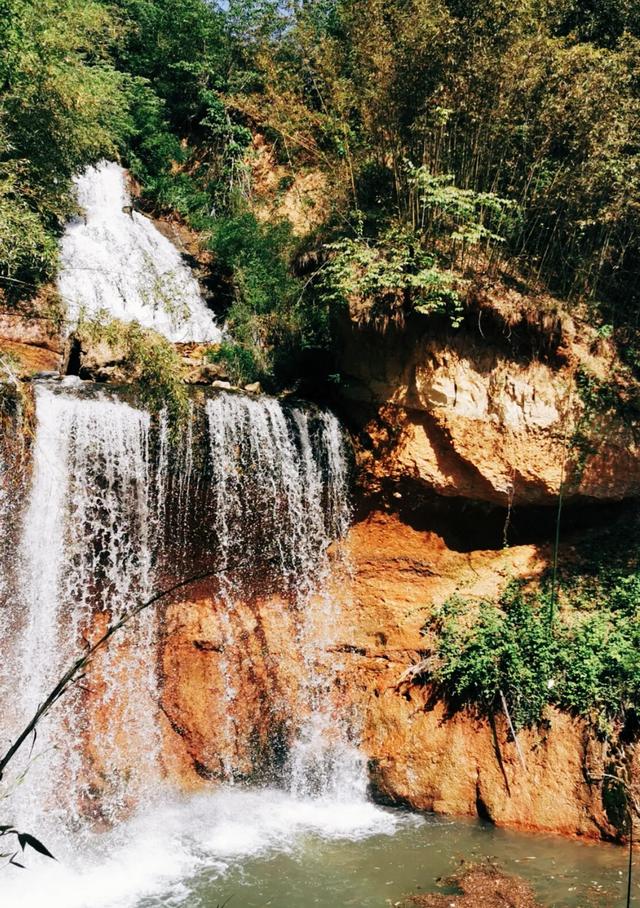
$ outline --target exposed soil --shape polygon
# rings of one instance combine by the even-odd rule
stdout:
[[[531,889],[525,881],[519,878],[506,875],[490,864],[470,865],[460,873],[449,879],[443,881],[446,886],[459,888],[460,894],[447,895],[435,894],[412,896],[405,904],[405,908],[416,906],[423,908],[543,908],[542,904],[535,900]]]

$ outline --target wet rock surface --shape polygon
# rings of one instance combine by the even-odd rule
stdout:
[[[584,722],[554,710],[543,727],[518,733],[525,769],[502,716],[492,724],[467,712],[451,713],[427,685],[407,682],[407,671],[425,657],[425,640],[420,631],[431,610],[454,593],[491,597],[514,576],[536,577],[547,565],[548,550],[534,546],[520,546],[501,551],[454,552],[435,534],[412,529],[390,514],[373,514],[353,527],[349,541],[353,583],[336,591],[341,604],[328,655],[336,675],[333,698],[337,715],[354,717],[359,731],[362,749],[368,760],[372,794],[383,802],[452,815],[478,815],[500,826],[595,838],[616,836],[603,807],[601,785],[590,780],[601,776],[607,752]],[[226,754],[250,778],[268,753],[272,769],[288,736],[288,707],[308,669],[301,658],[295,620],[281,599],[270,597],[235,604],[233,632],[228,629],[224,606],[205,582],[193,597],[171,606],[166,616],[162,658],[163,708],[177,739],[179,774],[187,785],[197,784],[196,776],[216,778]],[[229,751],[226,743],[244,739],[250,743],[242,754]],[[242,736],[223,731],[230,721],[242,729]],[[231,681],[233,704],[224,698],[224,684]]]

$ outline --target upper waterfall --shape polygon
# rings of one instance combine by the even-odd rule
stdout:
[[[132,210],[124,169],[116,163],[106,161],[88,168],[75,179],[78,203],[83,212],[66,226],[61,248],[61,269],[58,282],[59,291],[67,306],[69,324],[75,324],[82,314],[93,315],[102,311],[125,322],[138,321],[143,327],[155,329],[173,342],[209,342],[219,340],[221,333],[203,299],[197,282],[174,245],[162,235],[150,219]]]

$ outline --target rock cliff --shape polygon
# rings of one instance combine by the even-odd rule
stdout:
[[[494,338],[482,334],[482,321],[473,322],[458,332],[419,317],[381,332],[346,319],[341,323],[340,364],[343,376],[343,407],[360,440],[360,465],[367,488],[409,481],[417,491],[502,505],[550,505],[556,502],[562,484],[567,501],[617,501],[640,493],[640,462],[638,443],[638,413],[624,407],[629,388],[612,388],[612,395],[620,394],[620,406],[589,406],[584,386],[600,388],[623,370],[612,351],[582,325],[580,338],[566,336],[541,349],[539,339],[515,340],[516,329],[489,310],[494,320]]]
[[[550,347],[534,349],[530,325],[525,343],[505,338],[505,320],[492,313],[501,335],[486,342],[470,329],[456,334],[424,323],[390,327],[384,335],[350,322],[341,327],[342,411],[356,438],[361,514],[346,542],[353,571],[350,590],[341,585],[336,597],[341,603],[329,654],[339,674],[334,696],[336,713],[357,715],[374,794],[383,800],[452,815],[479,815],[507,827],[613,839],[619,834],[606,812],[600,779],[611,756],[586,723],[555,711],[541,729],[520,732],[517,749],[501,716],[491,723],[468,712],[450,714],[428,685],[412,683],[410,669],[424,658],[425,640],[420,631],[433,608],[457,591],[472,596],[494,596],[513,577],[535,577],[549,564],[550,548],[543,542],[499,548],[499,532],[487,530],[492,508],[506,522],[517,508],[526,527],[536,507],[554,518],[561,486],[565,496],[567,525],[579,504],[623,501],[640,493],[640,464],[634,424],[616,411],[591,414],[575,378],[581,371],[605,382],[611,351],[582,331],[581,340],[564,324]],[[248,778],[262,765],[275,766],[289,732],[285,699],[301,684],[305,669],[297,649],[295,625],[283,601],[271,597],[238,604],[234,647],[225,649],[222,611],[212,590],[202,589],[186,603],[175,603],[168,611],[163,661],[164,711],[179,743],[178,763],[183,778],[216,778],[224,761]],[[225,742],[224,678],[230,671],[236,680],[233,714],[251,745],[243,754],[233,753]],[[596,512],[595,522],[606,519],[605,511]],[[454,532],[433,531],[456,524]]]
[[[500,825],[593,837],[616,837],[597,782],[611,756],[584,723],[555,711],[542,729],[519,733],[520,756],[500,716],[493,725],[467,712],[450,715],[428,686],[412,683],[409,670],[424,658],[425,641],[420,631],[432,609],[455,592],[493,597],[512,577],[535,577],[550,563],[543,534],[521,533],[530,544],[499,548],[500,527],[517,508],[526,527],[535,507],[554,515],[562,487],[569,521],[578,504],[623,502],[640,494],[640,460],[634,420],[615,408],[593,414],[577,383],[578,373],[589,374],[601,383],[615,370],[610,349],[593,338],[578,342],[565,324],[545,346],[529,325],[524,342],[521,323],[511,325],[516,341],[506,337],[507,321],[493,313],[483,327],[479,310],[476,329],[457,332],[425,321],[390,327],[384,335],[350,321],[341,325],[339,357],[343,381],[339,406],[356,441],[359,490],[358,518],[346,543],[352,580],[345,585],[343,572],[335,597],[340,604],[331,640],[315,672],[330,666],[339,670],[332,695],[336,715],[356,717],[374,794],[384,800],[447,814],[478,814]],[[203,582],[164,610],[160,662],[165,770],[190,789],[230,774],[239,779],[268,779],[281,768],[292,733],[291,706],[310,669],[300,653],[297,611],[275,592],[239,597],[231,613],[212,584]],[[20,344],[25,373],[59,364],[63,350],[50,318],[24,328],[20,316],[0,322],[4,350]],[[499,518],[489,533],[492,510]]]
[[[391,515],[376,513],[355,525],[348,541],[353,570],[353,587],[339,591],[341,606],[328,655],[339,674],[333,694],[336,714],[357,716],[374,795],[385,801],[452,815],[479,815],[503,826],[589,837],[616,837],[616,830],[607,817],[598,781],[608,756],[605,748],[583,722],[554,711],[543,728],[518,734],[524,765],[501,717],[493,725],[465,711],[451,716],[429,688],[407,681],[407,670],[423,658],[425,642],[420,630],[432,609],[457,590],[469,595],[492,595],[514,575],[534,577],[547,563],[548,551],[525,545],[502,551],[454,552],[434,533],[412,529]],[[308,669],[300,655],[294,618],[283,601],[274,596],[237,604],[231,646],[226,611],[206,583],[190,593],[188,601],[172,603],[166,614],[162,662],[163,710],[168,719],[167,752],[173,772],[189,787],[214,779],[231,766],[238,778],[260,778],[260,772],[277,770],[289,732],[288,706]],[[229,678],[234,692],[232,703],[226,694]],[[238,740],[248,742],[238,753]]]

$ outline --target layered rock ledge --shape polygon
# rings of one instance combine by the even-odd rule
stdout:
[[[526,769],[502,718],[492,724],[465,711],[450,716],[444,703],[433,699],[430,687],[406,682],[407,671],[424,657],[425,640],[420,631],[431,610],[455,592],[476,596],[492,596],[514,576],[534,577],[547,566],[548,550],[530,545],[499,551],[454,552],[435,534],[410,528],[393,515],[376,513],[355,525],[348,540],[353,566],[353,586],[340,591],[333,638],[322,658],[339,670],[332,695],[337,716],[352,715],[359,729],[362,749],[368,760],[372,794],[383,801],[450,815],[478,815],[506,827],[596,838],[615,838],[618,832],[607,816],[598,782],[608,758],[606,748],[584,722],[554,710],[542,728],[519,733],[518,739]],[[284,601],[270,595],[236,605],[232,647],[225,607],[206,583],[193,590],[187,600],[173,603],[166,614],[162,665],[164,714],[167,718],[166,753],[172,772],[189,788],[221,777],[225,765],[236,767],[238,778],[258,778],[266,766],[276,770],[290,733],[289,706],[308,668],[301,656],[295,622]],[[228,684],[234,689],[233,703],[224,694]],[[247,742],[241,753],[236,750],[239,739]]]
[[[639,414],[623,405],[590,412],[578,378],[601,388],[620,368],[613,350],[582,326],[587,342],[565,337],[550,350],[537,348],[530,337],[521,345],[507,339],[504,322],[497,338],[483,337],[480,321],[457,332],[417,316],[401,326],[391,325],[384,333],[344,319],[341,326],[340,365],[344,379],[342,398],[345,415],[360,441],[359,464],[364,484],[373,491],[388,483],[409,482],[419,491],[501,505],[547,506],[556,502],[562,486],[567,501],[614,502],[640,494]],[[623,401],[629,388],[613,388]]]

